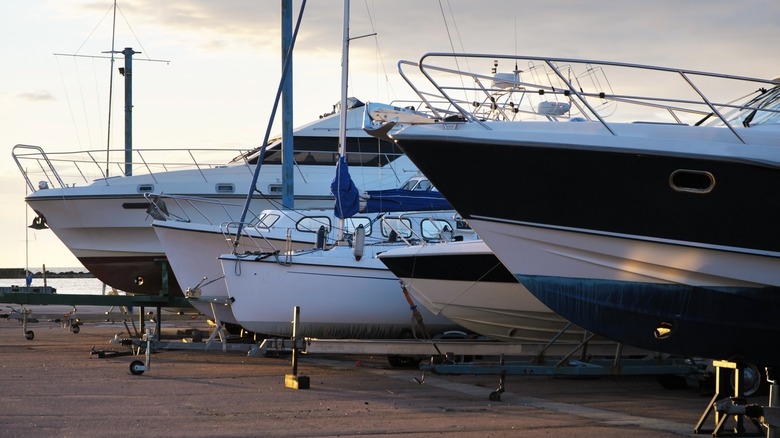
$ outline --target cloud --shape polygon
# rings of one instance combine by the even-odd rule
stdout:
[[[21,99],[32,102],[39,101],[56,101],[57,99],[50,93],[48,91],[40,90],[41,91],[30,92],[26,92],[18,93],[16,96]]]

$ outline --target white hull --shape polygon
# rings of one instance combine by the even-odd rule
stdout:
[[[249,331],[278,336],[290,336],[292,332],[291,320],[295,306],[300,306],[299,336],[325,338],[403,338],[413,334],[411,311],[399,285],[398,279],[366,248],[367,253],[357,262],[350,247],[338,247],[327,251],[314,251],[306,255],[297,255],[292,265],[279,264],[273,257],[258,260],[253,257],[226,255],[220,257],[229,294],[234,299],[233,312],[239,323]],[[428,330],[433,333],[460,328],[442,316],[435,316],[422,308],[423,319]]]
[[[299,210],[289,211],[269,210],[263,211],[282,216],[275,226],[261,231],[253,227],[244,227],[238,247],[234,247],[237,224],[225,224],[217,225],[187,222],[155,220],[152,226],[177,279],[190,303],[201,312],[209,316],[213,315],[224,323],[238,323],[233,315],[221,265],[218,259],[220,255],[234,251],[239,254],[250,252],[268,252],[314,248],[317,237],[316,233],[295,231],[297,221],[304,217],[319,218],[333,216],[331,210]],[[291,230],[291,240],[287,242],[287,231]]]
[[[653,242],[631,238],[627,236],[609,236],[558,229],[536,227],[527,225],[472,219],[470,223],[509,270],[516,275],[529,274],[533,275],[566,278],[614,280],[624,282],[682,284],[693,286],[734,287],[759,287],[763,285],[780,286],[780,265],[777,258],[728,251],[711,248],[694,247],[670,242]]]
[[[569,353],[589,335],[586,331],[569,323],[542,303],[517,281],[464,280],[445,278],[446,273],[427,270],[428,266],[422,262],[423,258],[435,257],[440,258],[449,256],[447,271],[465,271],[469,264],[474,264],[476,257],[492,256],[492,252],[482,240],[435,245],[419,246],[391,250],[381,254],[379,259],[387,263],[406,261],[416,267],[418,275],[405,276],[401,279],[414,300],[434,314],[441,315],[470,330],[485,336],[504,341],[520,342],[528,345],[527,351],[532,354],[559,355]],[[617,350],[617,343],[597,337],[590,340],[587,347],[588,354],[613,355]],[[623,354],[637,354],[636,349],[624,350]],[[481,272],[480,276],[488,277],[489,272]],[[491,272],[504,268],[497,266]]]
[[[233,249],[232,243],[222,231],[222,227],[213,225],[163,221],[156,221],[153,229],[163,248],[178,281],[193,307],[208,316],[213,316],[223,323],[237,324],[230,305],[229,298],[223,277],[221,266],[217,258],[222,254]],[[284,242],[274,241],[283,249]],[[241,245],[239,251],[245,248]]]

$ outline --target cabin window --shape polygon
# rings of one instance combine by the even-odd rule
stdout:
[[[282,192],[282,185],[280,184],[269,184],[268,189],[268,194],[276,194],[280,195]]]
[[[710,193],[716,184],[714,175],[710,172],[685,169],[679,169],[672,172],[669,178],[669,183],[673,190],[680,192],[703,194]]]
[[[395,231],[398,236],[401,237],[408,238],[412,236],[412,222],[407,218],[392,217],[390,218],[385,217],[382,220],[381,232],[384,237],[389,237],[391,232]]]
[[[400,157],[404,153],[394,143],[373,138],[359,137],[347,137],[347,156],[348,164],[354,166],[382,166]],[[330,136],[326,137],[296,136],[294,140],[294,152],[293,156],[295,163],[306,165],[320,165],[335,166],[338,158],[338,138]],[[276,144],[267,150],[263,160],[263,164],[282,164],[282,153],[281,144]],[[256,164],[257,156],[250,160],[250,164]]]
[[[370,236],[372,232],[371,221],[368,217],[352,217],[344,219],[344,232],[348,234],[354,234],[356,229],[361,225],[364,227],[366,236]]]
[[[448,221],[441,219],[425,219],[421,221],[421,234],[424,240],[449,240],[452,236],[453,228]]]
[[[150,184],[142,184],[137,186],[137,192],[140,193],[145,193],[152,192],[154,189],[154,185]]]
[[[258,219],[257,223],[255,225],[256,228],[264,228],[267,230],[271,228],[280,218],[280,214],[271,213],[261,214],[261,215]]]
[[[321,226],[325,226],[326,234],[330,233],[331,225],[330,219],[326,216],[306,216],[298,221],[295,226],[297,231],[315,233],[318,231]]]

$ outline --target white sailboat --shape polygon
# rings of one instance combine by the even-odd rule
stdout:
[[[410,307],[399,287],[397,278],[376,258],[377,254],[412,238],[421,239],[427,224],[432,224],[437,220],[444,223],[441,232],[456,230],[457,226],[454,218],[447,222],[446,216],[452,217],[452,213],[435,213],[427,212],[412,221],[412,214],[402,214],[399,221],[387,236],[378,241],[372,225],[351,227],[348,221],[337,228],[340,234],[338,243],[332,247],[270,254],[234,253],[220,255],[220,260],[234,315],[239,324],[250,331],[278,336],[291,336],[290,314],[297,305],[301,308],[301,320],[297,326],[299,335],[311,337],[344,338],[403,338],[414,334]],[[341,218],[349,217],[358,210],[357,192],[347,172],[345,155],[346,119],[341,119],[339,136],[341,147],[337,175],[331,187],[337,197],[335,212]],[[344,3],[344,38],[341,106],[345,107],[347,100],[348,43],[349,2]],[[423,319],[428,332],[437,332],[460,327],[446,319],[423,310]],[[348,201],[339,195],[343,190],[351,193],[354,197]]]

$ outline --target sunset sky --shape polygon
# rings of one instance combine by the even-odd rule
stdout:
[[[365,101],[388,101],[413,97],[397,74],[396,65],[400,59],[415,61],[425,52],[477,52],[603,59],[763,77],[780,76],[780,2],[773,0],[742,1],[588,1],[352,0],[350,30],[353,37],[377,32],[376,36],[351,42],[349,94]],[[134,65],[134,146],[141,148],[249,148],[262,143],[280,73],[280,0],[266,0],[120,0],[116,23],[115,50],[131,47],[137,52]],[[0,83],[0,145],[6,158],[0,161],[0,235],[3,245],[0,267],[81,267],[50,230],[36,231],[27,228],[34,215],[24,204],[25,186],[20,172],[11,158],[11,148],[18,143],[42,146],[47,152],[106,148],[109,60],[89,57],[111,50],[112,0],[28,0],[0,2],[0,33],[4,46]],[[339,98],[343,2],[334,0],[311,0],[307,4],[294,58],[294,125],[302,125],[331,110]],[[115,76],[113,148],[123,147],[121,76]],[[300,0],[293,1],[295,15],[300,10]]]

